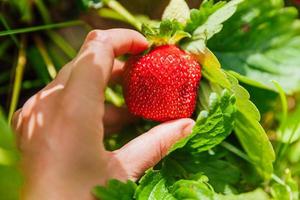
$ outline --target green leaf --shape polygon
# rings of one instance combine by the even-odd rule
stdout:
[[[268,196],[263,190],[259,189],[251,192],[239,194],[232,194],[230,193],[225,195],[220,193],[216,193],[210,182],[211,180],[202,171],[207,170],[209,177],[214,178],[216,182],[224,180],[223,191],[225,191],[225,185],[231,183],[236,183],[239,179],[239,173],[237,169],[224,161],[218,160],[221,157],[214,155],[209,155],[207,152],[195,155],[187,154],[177,154],[167,158],[163,163],[162,169],[158,170],[148,170],[141,180],[135,194],[135,199],[140,200],[146,200],[150,199],[155,200],[173,200],[177,199],[206,200],[225,200],[230,199],[234,200],[251,199],[259,199],[266,200]]]
[[[97,9],[102,7],[103,5],[102,1],[100,0],[77,0],[78,3],[80,8],[83,10],[87,10],[89,8],[93,8]]]
[[[270,89],[270,88],[260,82],[259,82],[256,80],[251,79],[246,76],[244,76],[234,71],[230,71],[229,69],[228,73],[229,73],[239,80],[239,81],[248,85],[253,86],[257,88],[261,88],[261,89],[273,91],[271,90]]]
[[[210,81],[210,82],[215,83],[225,88],[230,89],[231,87],[231,85],[225,74],[225,73],[221,68],[221,66],[218,60],[214,54],[207,48],[205,48],[204,52],[197,52],[195,55],[197,59],[202,66],[202,73],[204,77]]]
[[[296,8],[284,7],[282,0],[275,1],[271,0],[259,1],[261,0],[252,0],[250,1],[244,1],[239,7],[237,11],[229,20],[225,22],[224,26],[221,32],[208,42],[208,46],[215,52],[221,63],[224,69],[232,70],[250,79],[260,83],[266,87],[275,91],[276,89],[271,80],[276,80],[284,89],[286,93],[293,93],[300,90],[300,79],[298,75],[300,72],[300,35],[300,22],[297,18],[298,14]],[[248,84],[252,82],[244,81]],[[242,78],[239,80],[244,82]]]
[[[149,199],[154,200],[162,200],[160,199],[169,200],[176,200],[168,191],[166,184],[166,179],[160,171],[156,170],[148,170],[145,175],[144,175],[140,181],[135,194],[135,199],[140,200],[145,200]]]
[[[216,200],[268,200],[270,199],[268,195],[264,190],[259,188],[253,191],[236,195],[217,195],[215,199]]]
[[[234,120],[234,115],[236,110],[235,103],[235,97],[229,94],[228,90],[224,90],[220,96],[215,93],[210,94],[209,101],[208,105],[204,105],[209,109],[201,111],[193,128],[192,133],[186,138],[180,141],[173,146],[170,151],[171,152],[183,147],[191,152],[197,152],[197,153],[208,150],[222,142],[231,132],[233,128]],[[202,93],[204,92],[200,92],[200,98]]]
[[[209,188],[207,184],[202,182],[203,181],[191,180],[178,180],[172,187],[171,194],[177,199],[193,199],[198,200],[196,199],[203,200],[214,200],[214,191]]]
[[[22,178],[17,166],[19,159],[19,154],[16,147],[14,135],[10,127],[4,117],[4,116],[2,111],[0,107],[0,195],[1,199],[10,200],[15,200],[19,199],[19,193],[22,182]]]
[[[165,20],[175,20],[183,24],[185,24],[189,16],[190,11],[188,6],[185,0],[171,0],[167,7],[166,8],[162,16],[162,19]]]
[[[16,166],[14,167],[8,166],[4,166],[0,165],[0,195],[1,199],[6,200],[19,200],[20,198],[20,191],[22,184],[22,179],[21,175]]]
[[[300,156],[299,158],[300,152],[300,140],[298,140],[298,141],[291,145],[290,144],[288,150],[288,154],[287,156],[290,164],[291,162],[294,166],[295,165],[293,169],[296,171],[299,171],[300,167]]]
[[[10,127],[4,117],[3,111],[2,110],[0,106],[0,108],[0,142],[0,147],[3,148],[11,150],[16,149],[15,142],[15,138],[13,133]]]
[[[114,179],[110,180],[109,179],[107,186],[105,187],[101,186],[97,186],[93,189],[92,194],[93,192],[94,196],[102,200],[132,200],[133,198],[136,187],[136,184],[133,182],[129,180],[125,183],[122,182]]]
[[[275,159],[275,154],[272,146],[264,130],[260,124],[260,115],[258,110],[254,104],[250,100],[250,96],[246,89],[240,86],[236,78],[229,74],[226,74],[232,85],[232,90],[236,97],[236,105],[238,111],[235,119],[235,127],[234,129],[237,136],[247,154],[260,173],[265,179],[269,179],[273,171],[273,162]]]
[[[170,176],[162,170],[149,170],[146,174],[141,180],[139,185],[136,191],[135,198],[138,200],[146,200],[150,199],[155,200],[165,200],[188,199],[209,199],[213,200],[214,192],[211,187],[207,182],[208,181],[207,177],[200,174],[190,179],[183,179],[176,181],[174,180],[170,181]]]
[[[217,2],[215,5],[213,0],[205,0],[207,1],[203,1],[200,7],[200,9],[192,9],[190,12],[190,17],[186,25],[185,30],[190,33],[194,32],[200,25],[204,24],[210,15],[215,12],[226,4],[226,2],[224,1]]]
[[[213,186],[214,190],[217,192],[224,193],[229,188],[231,188],[240,181],[240,170],[233,164],[229,162],[225,157],[229,154],[221,148],[217,148],[210,152],[205,152],[193,154],[183,150],[175,152],[165,159],[163,166],[167,175],[177,178],[175,179],[182,178],[192,177],[198,174],[205,174],[209,180],[209,184]]]
[[[214,11],[206,20],[203,24],[195,29],[192,34],[192,40],[186,43],[183,47],[188,51],[197,54],[200,52],[204,52],[206,46],[206,42],[214,35],[218,33],[222,30],[223,25],[221,24],[223,23],[227,20],[233,15],[237,8],[238,4],[239,4],[244,0],[233,0],[224,5],[220,4],[214,7],[213,7],[212,3],[205,3],[204,5],[210,4],[212,11]]]
[[[277,132],[279,138],[278,138],[281,142],[289,144],[294,142],[298,140],[300,137],[300,123],[299,119],[300,113],[300,106],[299,102],[296,106],[296,108],[292,111],[288,113],[287,118],[281,126],[281,129]]]
[[[271,194],[274,200],[298,200],[299,198],[298,184],[297,183],[292,177],[291,175],[291,171],[288,169],[286,169],[285,172],[283,179],[284,180],[278,179],[280,180],[272,184],[271,189]],[[277,180],[276,177],[275,180]]]
[[[236,98],[236,105],[237,111],[234,130],[243,147],[253,163],[256,167],[260,173],[265,179],[269,179],[273,171],[273,167],[272,164],[275,159],[275,156],[273,148],[264,130],[260,124],[260,114],[258,110],[254,104],[250,100],[250,96],[246,89],[239,85],[238,81],[232,74],[224,72],[219,66],[215,65],[207,66],[205,65],[203,66],[205,73],[202,74],[211,82],[229,90]],[[218,87],[214,87],[214,91],[219,91]]]

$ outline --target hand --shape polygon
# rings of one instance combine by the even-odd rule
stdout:
[[[148,47],[146,39],[136,31],[121,29],[112,29],[104,31],[98,30],[89,33],[80,51],[75,59],[62,68],[57,77],[42,90],[28,100],[23,107],[14,115],[13,125],[18,134],[18,143],[22,154],[21,167],[23,171],[25,180],[24,187],[22,191],[22,198],[31,200],[40,199],[46,200],[51,199],[77,199],[84,200],[93,198],[90,192],[93,186],[106,183],[108,179],[114,178],[122,180],[136,180],[149,168],[157,164],[175,142],[189,134],[194,123],[192,119],[184,119],[168,122],[160,125],[133,140],[120,149],[113,152],[106,151],[103,144],[104,129],[103,118],[105,114],[104,97],[104,90],[111,76],[115,75],[113,68],[116,57],[126,53],[136,54],[144,50]]]

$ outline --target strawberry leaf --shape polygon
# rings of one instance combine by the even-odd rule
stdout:
[[[235,186],[240,181],[241,177],[241,173],[239,168],[232,163],[225,159],[230,153],[223,149],[219,146],[209,152],[205,152],[194,154],[187,152],[183,149],[175,152],[165,159],[163,163],[163,171],[168,175],[170,180],[168,182],[173,178],[177,179],[179,177],[185,179],[189,179],[197,177],[204,175],[209,179],[208,183],[214,188],[214,191],[222,193],[225,192],[226,188]]]
[[[264,190],[259,188],[253,191],[237,195],[233,194],[225,195],[217,195],[215,198],[215,200],[268,200],[270,199],[268,195]]]
[[[265,179],[269,179],[273,171],[273,161],[275,160],[275,156],[273,148],[264,129],[259,123],[260,119],[260,114],[258,110],[254,104],[250,100],[250,96],[246,89],[239,85],[237,79],[233,76],[227,73],[227,76],[230,81],[232,85],[232,91],[236,96],[237,101],[236,102],[237,110],[238,110],[235,122],[236,122],[234,130],[239,140],[253,163],[257,168],[260,173]]]
[[[214,1],[212,0],[205,0],[207,1],[203,1],[200,7],[200,9],[192,9],[190,12],[190,17],[186,25],[185,30],[190,33],[194,32],[198,27],[205,23],[209,16],[225,5],[226,3],[225,1],[221,1],[214,4]]]
[[[222,23],[223,23],[227,20],[233,15],[237,8],[238,4],[239,4],[244,0],[232,0],[226,4],[220,3],[215,6],[209,1],[208,2],[204,2],[203,6],[206,9],[202,8],[203,12],[208,12],[208,14],[210,14],[206,19],[204,23],[203,23],[199,26],[192,32],[192,36],[191,40],[184,44],[183,48],[188,51],[196,54],[200,52],[204,52],[206,45],[207,40],[209,40],[212,36],[221,31],[223,26]],[[207,11],[210,6],[211,11],[216,11],[212,13],[211,14]],[[199,11],[200,13],[201,11],[201,7]],[[200,15],[199,12],[198,15]]]
[[[176,181],[169,175],[165,172],[166,168],[161,170],[149,170],[146,174],[141,180],[139,185],[136,191],[135,198],[139,200],[147,200],[145,199],[159,200],[163,199],[170,200],[185,199],[189,198],[194,199],[213,199],[214,195],[214,191],[212,189],[207,183],[208,179],[204,176],[200,174],[198,178],[192,179],[183,179]]]
[[[284,7],[283,0],[274,1],[270,0],[263,1],[257,0],[244,1],[239,7],[236,13],[225,23],[221,32],[208,42],[208,46],[215,52],[221,63],[224,69],[234,71],[249,79],[244,79],[240,76],[236,76],[242,82],[255,86],[258,85],[253,83],[258,82],[268,88],[277,91],[271,80],[276,80],[282,86],[286,93],[294,93],[300,90],[300,78],[299,80],[300,68],[299,64],[300,62],[300,20],[297,19],[298,14],[296,8],[288,7]]]
[[[193,129],[191,134],[186,138],[182,140],[177,143],[171,148],[170,153],[180,148],[184,148],[190,152],[198,153],[208,150],[222,142],[231,132],[233,128],[234,120],[234,115],[236,110],[235,105],[235,97],[229,94],[228,90],[224,90],[220,96],[215,93],[210,94],[209,98],[209,102],[205,103],[204,107],[209,108],[200,112],[197,119],[196,123]],[[202,99],[203,90],[199,93]]]
[[[224,88],[230,88],[231,86],[230,82],[229,81],[224,73],[225,72],[221,70],[221,65],[215,55],[207,48],[205,48],[204,52],[200,52],[200,51],[196,54],[195,55],[199,63],[201,64],[202,68],[202,74],[211,82],[216,83],[220,85]]]
[[[278,183],[276,182],[272,184],[271,189],[271,193],[272,197],[276,200],[295,200],[299,199],[299,195],[298,184],[294,179],[293,181],[292,175],[290,170],[286,170],[283,179],[283,183]]]
[[[238,195],[229,193],[229,194],[216,193],[210,182],[212,180],[216,183],[221,183],[220,188],[224,192],[226,187],[230,187],[229,184],[236,184],[239,179],[239,173],[238,169],[229,163],[220,159],[219,155],[212,156],[206,152],[195,155],[189,155],[185,154],[168,157],[164,161],[161,169],[157,170],[149,169],[139,182],[135,195],[135,199],[140,200],[150,199],[155,200],[167,199],[165,200],[187,199],[204,200],[202,199],[215,200],[223,200],[258,199],[265,200],[269,199],[267,194],[263,190],[259,189],[247,193],[243,193]],[[206,176],[207,173],[212,179],[211,179]],[[224,181],[222,186],[222,181]]]
[[[260,114],[258,110],[254,104],[250,100],[250,96],[246,89],[239,85],[238,80],[231,74],[227,72],[222,70],[216,61],[207,61],[202,63],[204,77],[208,79],[212,85],[216,84],[217,86],[212,87],[213,91],[217,92],[224,88],[228,89],[231,93],[235,95],[236,101],[237,115],[235,119],[235,126],[234,131],[251,160],[253,164],[255,164],[256,168],[265,179],[269,179],[273,171],[273,162],[275,159],[274,151],[272,146],[263,128],[259,123],[260,119]],[[202,56],[202,52],[201,54],[196,55],[198,59]],[[208,59],[216,59],[212,56],[208,56]],[[204,63],[211,64],[209,66]],[[253,148],[254,145],[257,148]]]
[[[125,183],[122,182],[118,180],[112,179],[111,181],[110,179],[106,187],[102,186],[96,186],[93,190],[92,192],[94,196],[102,200],[132,200],[133,198],[136,187],[137,187],[135,183],[129,180]]]
[[[148,170],[144,176],[143,176],[139,182],[139,185],[135,193],[135,199],[144,200],[149,199],[158,200],[162,199],[171,200],[176,200],[169,192],[167,186],[167,182],[168,178],[161,171],[157,170]]]
[[[185,0],[171,0],[169,4],[166,8],[163,14],[162,19],[165,20],[175,20],[183,24],[185,24],[189,16],[190,11],[188,6]]]

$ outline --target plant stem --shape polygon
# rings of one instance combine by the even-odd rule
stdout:
[[[10,30],[11,30],[10,26],[8,25],[7,21],[3,15],[1,13],[0,15],[0,20],[3,25],[5,28],[5,29]],[[15,43],[17,47],[19,47],[19,43],[15,35],[12,35],[10,36],[13,42]]]
[[[25,33],[33,32],[38,31],[52,29],[62,28],[66,27],[82,25],[84,24],[84,22],[79,20],[73,20],[75,21],[61,22],[63,23],[50,24],[38,26],[32,27],[28,27],[19,29],[3,31],[0,32],[0,37],[3,36],[18,34]]]
[[[124,99],[119,96],[109,87],[106,87],[105,92],[105,99],[110,102],[117,107],[122,107],[120,106],[124,105]]]
[[[15,112],[18,102],[20,93],[24,70],[26,63],[26,53],[25,49],[26,43],[26,39],[23,37],[22,37],[18,55],[17,65],[16,67],[14,83],[13,88],[12,97],[9,111],[8,120],[10,124],[14,112]]]
[[[76,55],[76,50],[67,42],[65,40],[62,36],[57,33],[53,31],[47,31],[47,34],[58,47],[71,59],[73,59]]]
[[[229,151],[237,155],[250,163],[253,164],[253,162],[251,160],[248,155],[247,155],[243,152],[234,146],[227,142],[223,141],[220,145],[222,146]]]
[[[46,64],[48,72],[51,78],[54,79],[56,77],[57,73],[56,69],[50,57],[47,52],[46,48],[43,42],[39,36],[35,36],[34,39],[35,42],[37,47],[40,52],[45,64]]]
[[[275,86],[278,91],[280,97],[282,108],[281,126],[280,128],[283,129],[282,124],[283,126],[285,122],[286,122],[288,113],[288,105],[286,96],[284,91],[280,84],[277,81],[273,80],[272,81],[272,82]]]
[[[133,26],[139,31],[141,31],[142,24],[125,8],[118,2],[115,0],[103,0],[103,3],[113,10],[115,11],[124,18],[127,22]]]

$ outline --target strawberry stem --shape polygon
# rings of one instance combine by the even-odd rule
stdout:
[[[103,3],[110,8],[115,11],[123,17],[127,22],[133,26],[139,31],[141,31],[142,23],[135,18],[131,13],[118,2],[115,0],[103,0]]]

